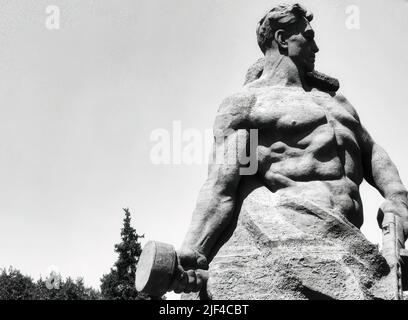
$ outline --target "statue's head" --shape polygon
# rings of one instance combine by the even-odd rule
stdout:
[[[313,14],[298,4],[286,4],[277,6],[268,12],[259,22],[256,31],[258,44],[264,54],[271,50],[278,50],[280,54],[287,56],[300,68],[306,72],[314,70],[315,59],[315,55],[319,50],[314,39],[314,32],[309,22],[313,19]]]

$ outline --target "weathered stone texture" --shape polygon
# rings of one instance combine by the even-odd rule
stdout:
[[[369,242],[360,231],[343,217],[335,212],[324,211],[311,202],[301,198],[279,198],[264,186],[256,185],[256,181],[245,185],[246,190],[241,190],[242,198],[249,192],[242,204],[236,228],[232,236],[217,254],[210,265],[210,276],[206,291],[214,299],[392,299],[387,281],[389,268],[385,260],[379,253],[376,246]],[[195,299],[196,295],[183,295],[183,298]]]

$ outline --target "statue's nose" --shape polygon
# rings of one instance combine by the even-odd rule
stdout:
[[[313,51],[315,53],[319,52],[319,48],[314,40]]]

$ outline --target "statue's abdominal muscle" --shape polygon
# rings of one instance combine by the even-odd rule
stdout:
[[[271,191],[294,196],[301,196],[329,209],[337,209],[359,228],[362,222],[362,208],[358,188],[362,180],[361,152],[355,132],[358,132],[359,123],[334,97],[320,93],[304,93],[293,100],[293,91],[288,99],[281,95],[277,96],[272,93],[269,97],[258,99],[258,103],[254,105],[251,114],[254,121],[262,124],[258,134],[258,145],[257,149],[258,163],[258,174]]]

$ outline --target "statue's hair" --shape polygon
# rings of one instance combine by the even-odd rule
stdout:
[[[288,27],[294,25],[303,17],[310,21],[313,19],[313,14],[302,6],[297,3],[295,4],[285,4],[277,6],[271,9],[258,23],[256,31],[258,44],[263,53],[265,54],[266,50],[271,47],[275,32],[280,29],[287,30]]]

